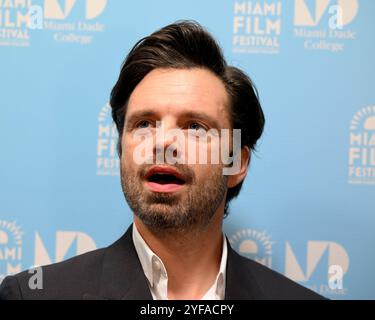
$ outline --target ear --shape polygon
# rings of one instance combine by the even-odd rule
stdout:
[[[248,146],[245,146],[241,148],[241,158],[240,169],[237,174],[232,175],[228,175],[227,184],[227,188],[232,188],[236,186],[244,180],[246,176],[251,155],[251,154],[250,150]]]

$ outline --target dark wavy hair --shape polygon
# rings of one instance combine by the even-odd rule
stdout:
[[[110,103],[112,110],[112,116],[119,134],[118,152],[121,157],[121,139],[124,127],[127,105],[130,96],[135,88],[148,73],[157,68],[170,68],[181,69],[204,68],[214,73],[224,84],[230,99],[230,119],[233,129],[241,129],[241,147],[248,146],[251,151],[255,150],[256,143],[263,131],[265,120],[256,89],[251,80],[243,71],[235,67],[227,65],[219,45],[211,35],[197,22],[182,20],[164,27],[148,36],[143,38],[136,43],[127,56],[122,66],[119,77],[111,92]],[[243,181],[236,186],[228,189],[225,206],[224,216],[228,216],[229,202],[239,194]]]

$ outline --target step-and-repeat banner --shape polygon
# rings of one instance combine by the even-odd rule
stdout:
[[[120,236],[132,221],[132,215],[122,195],[119,178],[119,161],[116,154],[116,133],[110,115],[109,92],[117,79],[121,64],[127,53],[137,40],[166,25],[180,19],[194,19],[207,28],[219,42],[229,63],[245,70],[256,83],[266,118],[266,127],[239,198],[233,201],[224,229],[233,247],[242,255],[251,258],[332,299],[375,299],[375,251],[375,81],[375,0],[269,0],[259,1],[223,0],[187,1],[165,0],[154,1],[76,0],[0,0],[0,276],[16,273],[32,266],[58,262],[83,252],[108,245]]]

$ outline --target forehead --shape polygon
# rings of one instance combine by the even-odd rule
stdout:
[[[222,118],[228,114],[228,96],[223,82],[215,75],[211,72],[205,69],[193,68],[195,69],[155,69],[146,75],[140,83],[136,87],[130,96],[127,111],[127,117],[134,112],[147,108],[151,108],[159,113],[176,115],[187,110],[197,112],[201,111],[216,118]]]

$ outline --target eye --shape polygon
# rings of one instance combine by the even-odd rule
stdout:
[[[201,129],[206,130],[206,128],[202,125],[196,122],[192,122],[188,125],[188,129],[194,130],[198,130]]]
[[[151,124],[151,122],[147,120],[142,120],[140,121],[136,124],[137,129],[138,128],[146,128],[150,126]]]

